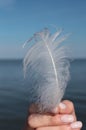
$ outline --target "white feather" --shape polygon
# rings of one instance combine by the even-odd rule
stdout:
[[[39,107],[39,112],[47,111],[51,111],[52,109],[58,105],[62,98],[64,94],[67,83],[69,79],[69,66],[68,55],[66,55],[65,50],[66,50],[65,47],[64,47],[59,44],[67,38],[67,36],[65,36],[61,38],[58,40],[58,38],[62,31],[61,30],[52,35],[48,32],[50,31],[45,29],[42,31],[37,33],[29,40],[27,42],[29,41],[28,47],[28,51],[24,58],[24,62],[23,60],[24,66],[24,73],[28,80],[28,89],[29,93],[27,94],[31,95],[31,100],[30,98],[31,103],[36,103]],[[33,42],[30,41],[32,40]]]

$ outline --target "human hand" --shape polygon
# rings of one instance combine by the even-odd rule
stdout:
[[[53,114],[38,114],[36,113],[36,109],[33,108],[35,107],[31,107],[29,111],[30,111],[31,115],[28,118],[27,125],[25,129],[23,130],[35,130],[33,129],[38,130],[80,130],[82,126],[82,123],[79,121],[77,121],[76,117],[73,103],[67,100],[66,100],[62,102],[61,102],[58,107],[53,110],[52,112],[55,114],[51,115]]]

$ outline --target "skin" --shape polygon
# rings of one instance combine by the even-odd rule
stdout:
[[[71,124],[76,123],[77,121],[76,117],[75,112],[74,106],[72,102],[67,100],[65,100],[61,103],[65,104],[66,108],[61,108],[60,105],[54,110],[53,109],[53,114],[51,113],[43,114],[39,114],[36,112],[37,108],[32,105],[29,110],[30,115],[27,119],[25,127],[23,130],[81,130],[81,126],[78,128],[71,128]],[[74,120],[69,122],[70,121],[63,122],[61,119],[63,115],[72,116],[73,116]]]

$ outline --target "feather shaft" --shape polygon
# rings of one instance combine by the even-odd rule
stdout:
[[[55,64],[54,59],[52,55],[51,51],[46,41],[44,41],[44,42],[46,46],[51,59],[53,67],[55,74],[56,80],[57,86],[58,84],[57,72]]]

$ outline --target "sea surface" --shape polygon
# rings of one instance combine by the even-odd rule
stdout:
[[[25,82],[23,72],[23,67],[22,60],[0,60],[0,130],[22,130],[24,125],[27,114],[28,107],[29,103],[29,98],[30,98],[28,94],[28,84],[25,84]],[[74,102],[76,112],[78,120],[80,120],[83,122],[84,126],[83,125],[83,130],[86,130],[86,60],[84,59],[78,59],[73,61],[72,61],[70,69],[71,77],[71,78],[65,93],[64,99],[68,99]]]

